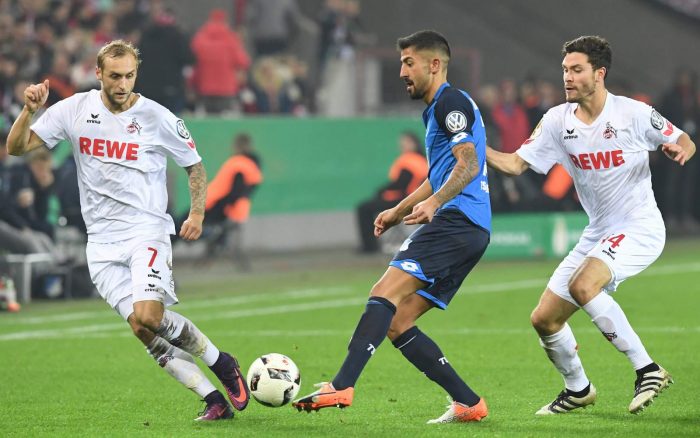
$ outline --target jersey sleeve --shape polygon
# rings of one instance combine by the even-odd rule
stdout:
[[[532,169],[541,174],[546,174],[556,164],[561,162],[561,151],[557,143],[556,128],[555,118],[550,111],[545,114],[533,131],[531,135],[521,146],[516,152],[519,156],[529,164]]]
[[[168,110],[160,125],[160,145],[165,151],[180,167],[188,167],[202,161],[196,149],[196,145],[192,137],[183,120],[178,118]]]
[[[69,138],[65,128],[70,126],[69,120],[71,119],[71,106],[69,100],[65,99],[56,103],[47,109],[29,128],[46,144],[49,149],[53,149],[58,143]]]
[[[473,106],[469,99],[456,89],[453,89],[446,93],[439,101],[436,105],[434,115],[436,121],[443,132],[450,140],[450,146],[451,148],[461,143],[470,142],[476,144],[476,141],[473,136],[473,126],[475,119],[475,114]]]
[[[644,145],[650,151],[656,150],[662,143],[676,143],[678,139],[684,132],[678,128],[665,118],[653,108],[643,103],[636,119],[636,124],[638,131],[647,141]]]

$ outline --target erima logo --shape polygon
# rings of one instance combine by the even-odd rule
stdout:
[[[575,139],[579,137],[575,134],[574,135],[575,128],[574,128],[570,130],[569,129],[565,129],[567,135],[563,136],[564,140]]]
[[[616,332],[602,332],[603,336],[609,341],[612,342],[615,338],[616,340],[617,336]]]
[[[99,124],[102,123],[98,120],[97,120],[99,116],[99,112],[98,114],[94,114],[90,113],[91,119],[87,119],[86,122],[88,123]]]

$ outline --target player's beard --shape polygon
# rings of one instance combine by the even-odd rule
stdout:
[[[419,84],[414,81],[412,81],[413,91],[409,93],[410,98],[413,100],[422,100],[426,93],[426,87],[419,87]]]
[[[117,101],[116,96],[116,92],[114,93],[105,93],[109,102],[110,102],[111,106],[116,107],[121,107],[127,105],[132,95],[132,91],[131,90],[126,93],[126,98],[121,102]]]
[[[576,103],[580,104],[595,93],[597,88],[596,87],[596,83],[597,82],[593,81],[589,84],[582,84],[577,88],[576,92],[577,92],[576,96],[571,98],[567,96],[566,99],[567,103]]]

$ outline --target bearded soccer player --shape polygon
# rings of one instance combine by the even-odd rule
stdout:
[[[467,93],[451,86],[446,80],[450,51],[446,38],[434,31],[421,31],[397,41],[401,62],[400,74],[412,99],[425,101],[423,120],[426,126],[426,144],[429,167],[428,179],[395,207],[380,213],[374,223],[376,237],[403,221],[407,224],[424,224],[403,243],[384,275],[372,288],[366,308],[351,339],[345,361],[332,382],[318,384],[319,390],[294,402],[293,406],[307,411],[330,407],[346,407],[352,404],[355,384],[365,366],[386,335],[395,347],[417,368],[446,391],[452,400],[446,413],[428,423],[468,422],[479,421],[488,415],[487,404],[458,375],[435,342],[414,325],[417,319],[432,308],[445,309],[466,277],[482,256],[490,240],[491,215],[485,159],[486,137],[479,109]]]
[[[146,346],[147,351],[166,372],[204,399],[207,407],[196,420],[207,421],[232,418],[234,413],[222,393],[217,390],[195,363],[193,356],[201,359],[222,382],[233,405],[238,410],[244,409],[249,401],[249,392],[236,358],[218,349],[191,321],[166,307],[178,302],[174,288],[169,235],[175,233],[173,220],[166,212],[166,156],[170,157],[188,172],[192,207],[179,235],[187,240],[197,240],[201,235],[207,184],[205,170],[184,122],[158,103],[132,92],[140,63],[138,50],[126,42],[117,39],[102,47],[97,56],[96,74],[102,89],[76,94],[53,105],[35,122],[31,124],[34,113],[45,104],[49,93],[49,80],[27,87],[24,92],[24,108],[12,127],[7,141],[10,154],[21,155],[43,145],[53,149],[62,139],[71,142],[77,167],[82,212],[88,231],[87,258],[91,277],[101,295],[113,309],[127,321],[136,337]]]
[[[507,154],[487,148],[488,165],[509,175],[519,175],[528,168],[545,174],[557,163],[562,164],[573,178],[582,205],[590,220],[577,245],[556,269],[530,318],[548,357],[564,378],[565,388],[555,399],[535,413],[539,415],[566,413],[595,403],[597,395],[582,366],[575,338],[567,320],[581,307],[609,342],[628,358],[636,373],[633,398],[627,410],[638,414],[673,381],[670,374],[652,359],[621,308],[611,295],[623,281],[641,272],[660,256],[665,242],[665,227],[653,195],[649,165],[649,152],[661,147],[666,156],[683,166],[694,154],[696,147],[691,138],[646,104],[609,93],[605,87],[605,79],[611,67],[612,54],[609,42],[597,36],[583,36],[564,44],[562,65],[566,102],[549,110],[529,138],[516,153]]]

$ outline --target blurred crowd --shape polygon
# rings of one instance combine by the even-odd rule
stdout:
[[[0,127],[8,125],[21,109],[21,93],[28,83],[49,77],[51,83],[50,104],[78,92],[98,86],[94,75],[95,53],[105,43],[118,37],[133,42],[143,53],[136,89],[177,113],[187,111],[199,114],[282,114],[300,116],[316,111],[315,95],[324,86],[318,78],[329,77],[323,73],[336,59],[352,59],[357,41],[362,39],[358,0],[327,0],[314,19],[304,16],[295,0],[234,0],[233,17],[222,9],[212,9],[207,20],[191,34],[185,32],[164,0],[0,0],[0,106],[3,116]],[[313,40],[304,45],[312,54],[301,59],[291,47],[303,34],[315,35]]]
[[[188,35],[162,0],[0,0],[0,194],[1,198],[0,231],[6,231],[2,250],[17,252],[49,252],[55,234],[50,216],[61,217],[63,222],[83,229],[73,161],[70,157],[55,167],[50,154],[37,154],[11,164],[3,147],[8,128],[22,109],[24,87],[47,77],[52,82],[48,105],[78,92],[99,87],[95,77],[95,53],[104,43],[119,37],[133,42],[143,51],[136,89],[176,113],[213,114],[275,114],[301,116],[318,111],[324,104],[324,96],[333,91],[334,101],[350,102],[336,96],[353,88],[347,86],[358,47],[372,42],[360,23],[360,3],[356,0],[325,0],[316,17],[305,17],[295,0],[235,0],[233,15],[214,8],[204,23]],[[547,109],[564,101],[561,85],[533,78],[521,81],[505,80],[472,90],[484,114],[490,146],[508,152],[515,151],[528,136]],[[545,177],[531,172],[516,179],[490,173],[490,187],[495,212],[580,210],[571,178],[559,167]],[[700,213],[697,192],[699,157],[681,168],[657,153],[651,155],[654,189],[670,233],[698,233]],[[700,122],[700,97],[697,72],[681,69],[657,101],[622,84],[610,84],[611,92],[652,103],[664,115],[697,141]],[[297,43],[302,34],[315,35],[310,45],[312,63],[302,61]],[[49,202],[52,196],[59,201],[54,209]]]

